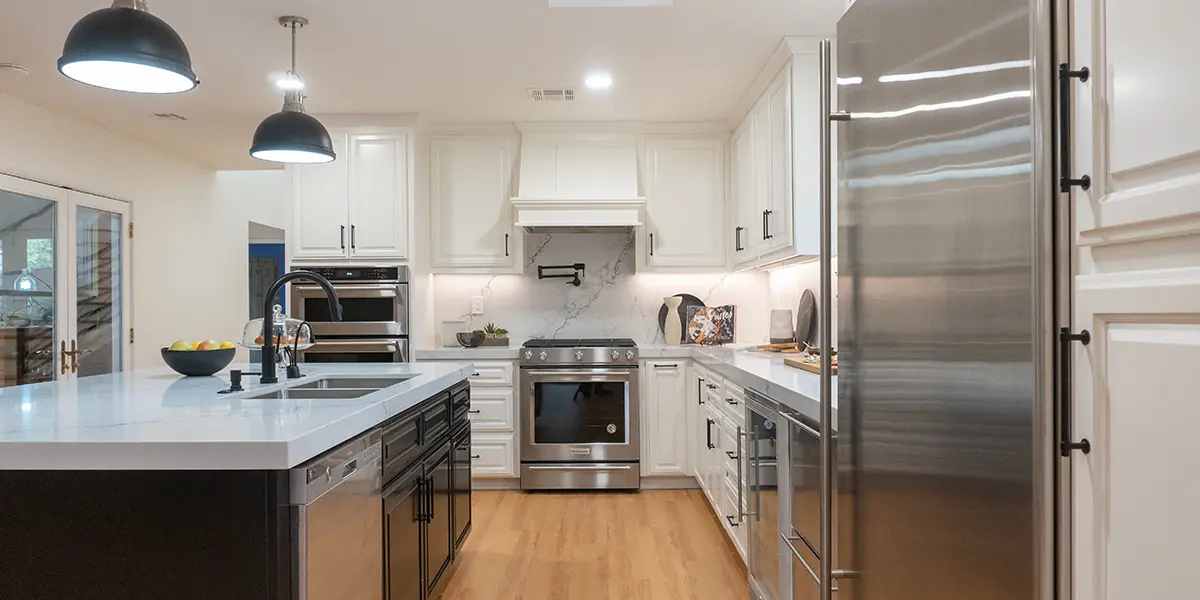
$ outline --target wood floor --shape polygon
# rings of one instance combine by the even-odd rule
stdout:
[[[473,529],[463,549],[462,559],[441,600],[679,600],[683,599],[738,600],[748,598],[746,567],[724,534],[699,490],[649,490],[636,493],[568,494],[483,491],[474,492]]]

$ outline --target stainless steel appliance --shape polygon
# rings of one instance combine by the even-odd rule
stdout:
[[[837,113],[829,108],[833,81],[828,41],[821,48],[825,87],[819,95],[822,142],[822,279],[831,282],[831,126],[837,127],[839,376],[835,415],[830,371],[824,368],[819,419],[821,484],[816,573],[823,599],[868,600],[919,598],[930,600],[1012,598],[1043,600],[1057,597],[1056,477],[1068,467],[1055,453],[1054,348],[1056,289],[1070,274],[1056,274],[1056,209],[1061,197],[1054,183],[1055,61],[1051,13],[1055,3],[1024,0],[857,0],[838,22]],[[830,339],[829,311],[822,311],[820,339]],[[831,285],[823,285],[820,306],[832,306]]]
[[[526,490],[549,489],[635,489],[640,488],[638,396],[638,355],[636,344],[630,339],[535,339],[525,343],[520,355],[521,488]]]
[[[291,317],[308,321],[312,326],[317,342],[312,348],[300,352],[300,362],[409,362],[409,340],[408,267],[381,265],[346,265],[303,267],[329,280],[339,299],[343,312],[341,321],[333,321],[320,287],[293,283],[290,300]]]
[[[291,521],[297,550],[294,554],[297,600],[382,600],[384,567],[383,536],[383,512],[381,508],[381,432],[374,430],[308,463],[289,472],[292,508]]]
[[[746,521],[748,522],[747,544],[749,579],[752,595],[758,600],[785,600],[780,587],[781,568],[780,513],[780,487],[777,473],[779,449],[778,427],[779,407],[775,401],[750,389],[745,389],[746,438],[745,447],[747,471],[745,484],[748,496]]]

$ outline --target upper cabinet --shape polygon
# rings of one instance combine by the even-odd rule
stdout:
[[[791,38],[782,47],[788,55],[736,128],[731,142],[732,152],[730,169],[734,222],[729,227],[728,237],[733,239],[734,263],[739,267],[752,267],[819,255],[820,209],[820,134],[819,101],[821,91],[829,88],[819,80],[818,40]]]
[[[523,266],[520,255],[522,237],[515,227],[510,199],[512,192],[512,174],[517,146],[516,135],[444,135],[431,139],[430,167],[432,264],[435,270],[485,270],[491,272],[518,272]]]
[[[645,170],[646,220],[639,233],[639,245],[642,249],[639,268],[653,270],[720,268],[725,266],[725,251],[727,240],[725,233],[725,147],[723,139],[707,137],[651,137],[646,140],[646,166]]]
[[[294,238],[291,244],[291,258],[298,261],[336,259],[407,260],[411,177],[408,131],[383,131],[376,133],[331,131],[337,160],[324,164],[291,166],[293,181]]]

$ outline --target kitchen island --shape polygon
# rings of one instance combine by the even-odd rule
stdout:
[[[469,530],[469,429],[467,423],[469,363],[304,365],[305,377],[264,386],[251,374],[243,378],[244,392],[218,394],[229,387],[228,377],[183,378],[162,368],[0,389],[0,557],[0,598],[45,599],[101,599],[124,598],[311,600],[351,598],[381,599],[390,586],[402,597],[420,597],[448,580],[453,555]],[[466,481],[465,495],[454,485]]]

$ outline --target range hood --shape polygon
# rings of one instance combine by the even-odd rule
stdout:
[[[526,134],[522,139],[518,195],[512,199],[517,225],[532,233],[603,233],[630,232],[641,224],[646,199],[639,194],[637,141],[632,136],[599,135]]]

